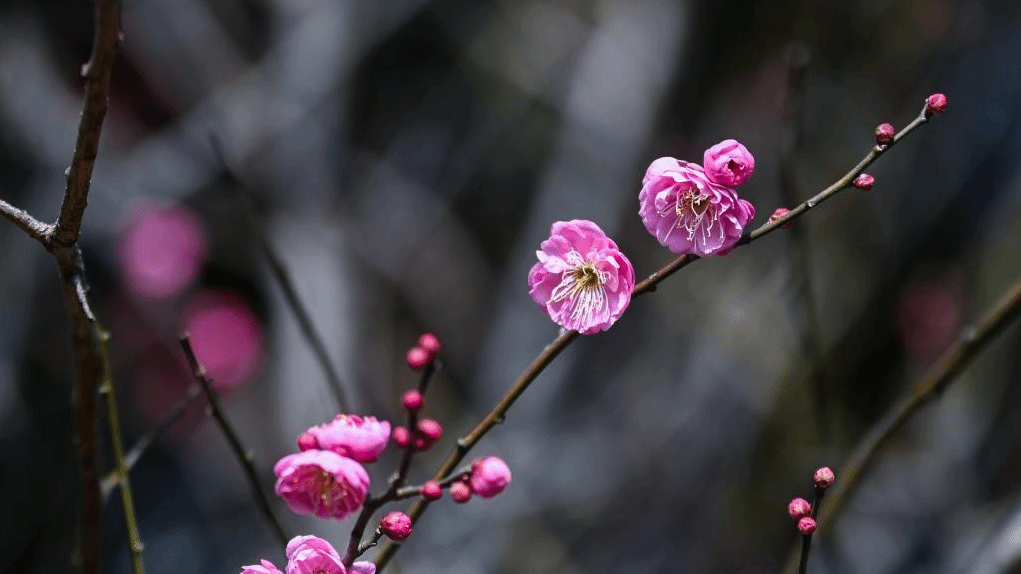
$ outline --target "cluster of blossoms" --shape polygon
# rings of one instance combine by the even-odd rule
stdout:
[[[797,524],[797,528],[802,535],[808,536],[815,532],[817,526],[813,505],[803,498],[797,497],[788,504],[788,513]],[[833,471],[828,467],[820,467],[814,475],[816,506],[819,503],[826,489],[832,485],[835,479]]]
[[[750,152],[739,142],[729,139],[707,149],[704,154],[704,166],[668,157],[656,159],[646,171],[639,196],[639,214],[646,228],[660,243],[674,253],[699,256],[726,255],[740,239],[745,227],[756,213],[752,204],[738,196],[735,187],[744,183],[754,173],[755,161]],[[631,263],[614,242],[595,223],[586,220],[559,221],[552,225],[550,238],[543,241],[537,254],[538,261],[529,271],[528,282],[532,299],[561,327],[587,334],[605,331],[620,318],[629,305],[635,285],[635,274]]]

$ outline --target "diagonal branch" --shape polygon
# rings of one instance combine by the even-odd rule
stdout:
[[[53,229],[53,225],[39,221],[26,212],[0,199],[0,214],[12,222],[32,238],[40,242],[45,246],[49,235]]]

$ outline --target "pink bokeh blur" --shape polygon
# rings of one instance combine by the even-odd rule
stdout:
[[[151,203],[132,210],[128,223],[122,228],[119,239],[118,254],[122,275],[130,293],[139,299],[152,300],[161,300],[174,297],[193,284],[200,272],[208,251],[207,234],[201,220],[183,205]]]
[[[264,354],[264,330],[255,313],[243,298],[227,290],[208,290],[198,295],[188,303],[182,315],[182,330],[188,333],[197,358],[218,387],[226,389],[235,388],[247,382],[257,373]]]

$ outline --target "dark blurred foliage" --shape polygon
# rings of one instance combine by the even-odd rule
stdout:
[[[806,257],[783,231],[725,257],[698,262],[638,301],[609,333],[581,339],[543,374],[478,450],[507,458],[515,474],[509,492],[493,500],[434,505],[398,557],[396,572],[776,572],[797,535],[784,509],[791,497],[808,494],[814,467],[840,464],[857,439],[1021,272],[1021,38],[1017,2],[1002,0],[749,1],[583,0],[518,1],[132,0],[124,3],[124,38],[82,239],[93,291],[113,342],[128,444],[149,430],[190,385],[174,337],[215,300],[226,305],[210,353],[224,362],[224,397],[266,477],[303,429],[333,417],[337,404],[254,240],[262,232],[285,260],[359,412],[399,420],[396,396],[415,382],[403,363],[404,350],[426,329],[444,340],[444,369],[431,388],[426,411],[447,426],[440,452],[474,424],[557,331],[528,298],[524,277],[552,220],[591,218],[617,240],[643,276],[670,260],[635,216],[641,173],[662,154],[700,162],[703,149],[725,138],[739,138],[757,157],[757,173],[742,190],[763,222],[781,202],[780,163],[790,143],[797,197],[807,197],[841,175],[872,145],[875,124],[907,124],[930,92],[947,92],[950,111],[905,140],[869,169],[878,182],[872,192],[847,191],[799,221]],[[1019,564],[1021,445],[1018,329],[1014,326],[890,446],[829,533],[813,545],[812,572],[1012,572]],[[7,496],[0,547],[7,572],[63,572],[71,547],[76,486],[70,422],[71,356],[57,276],[47,255],[6,221],[0,223],[0,487]],[[82,82],[78,74],[92,43],[90,2],[10,2],[0,9],[0,196],[46,220],[57,212],[80,109]],[[222,437],[196,404],[139,461],[133,476],[149,572],[235,572],[263,557],[283,560]],[[167,225],[197,242],[195,278],[168,296],[146,297],[136,280],[151,258],[128,248],[132,231],[162,212],[189,214]],[[104,551],[110,571],[129,572],[120,502],[113,496],[105,509]],[[289,530],[345,543],[350,526],[297,517],[278,504]],[[816,389],[804,336],[818,341],[823,390]],[[803,84],[793,93],[789,69],[797,53],[807,57]],[[804,282],[811,291],[819,328],[806,330]],[[421,458],[412,479],[427,477],[443,452]],[[387,479],[392,456],[372,468],[377,486]]]

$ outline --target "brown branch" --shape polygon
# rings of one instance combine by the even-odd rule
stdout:
[[[0,214],[12,222],[32,238],[38,241],[45,246],[47,245],[48,237],[54,227],[50,224],[39,221],[26,212],[0,199]]]
[[[915,386],[913,392],[878,421],[861,441],[842,468],[828,498],[828,504],[820,511],[819,529],[828,528],[850,494],[854,491],[864,474],[874,461],[878,451],[892,439],[921,408],[941,395],[962,371],[1004,328],[1021,315],[1021,280],[1011,287],[985,316],[964,331],[956,345],[944,354],[936,364],[932,366]],[[793,559],[789,558],[784,572],[794,572]]]
[[[225,436],[244,471],[259,507],[271,525],[274,532],[282,546],[286,547],[289,538],[278,518],[273,511],[270,500],[261,486],[253,455],[242,443],[239,435],[227,417],[216,393],[212,386],[212,381],[206,374],[204,368],[199,362],[191,345],[188,333],[180,335],[180,342],[194,376],[200,385],[209,402],[211,413]]]
[[[526,370],[514,381],[505,395],[469,434],[459,440],[457,445],[434,475],[433,480],[442,480],[450,474],[484,435],[503,420],[507,411],[535,379],[579,334],[575,331],[564,331],[536,357]],[[742,238],[734,247],[745,245],[761,238],[802,215],[851,185],[854,179],[876,160],[880,155],[929,119],[923,106],[921,114],[896,135],[892,143],[884,147],[876,146],[852,169],[834,183],[803,203],[794,208],[785,216],[766,223]],[[632,296],[636,297],[655,291],[658,284],[699,258],[693,255],[681,255],[636,285]],[[376,558],[377,572],[382,572],[401,545],[389,540]],[[431,502],[423,499],[416,502],[407,513],[416,522]]]

